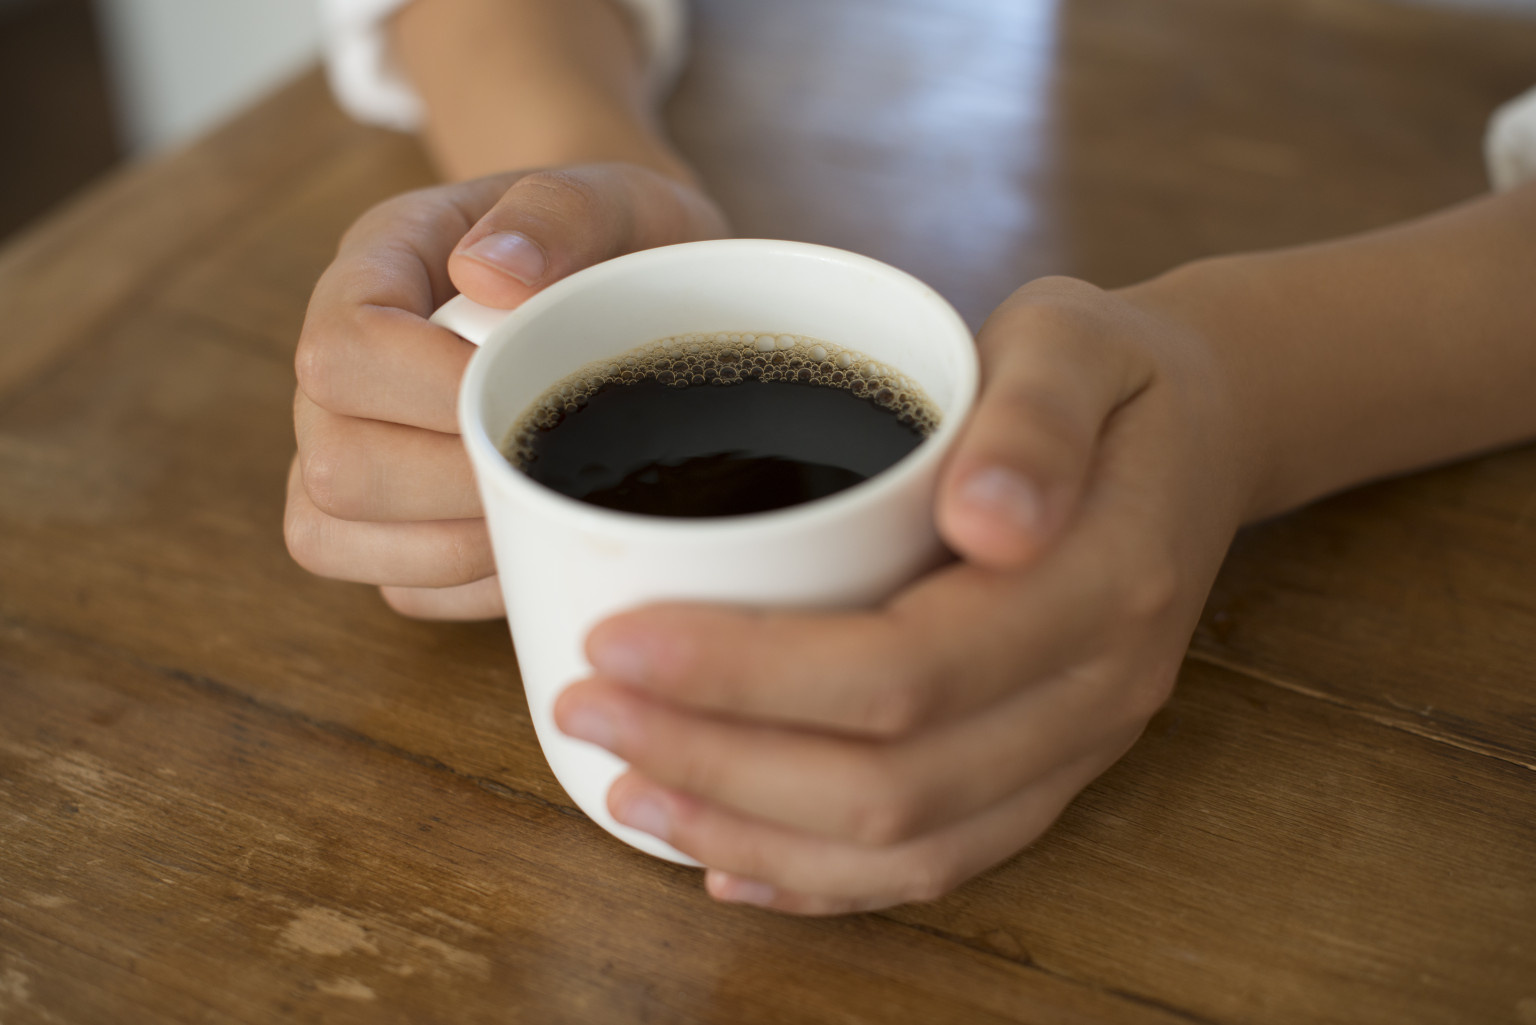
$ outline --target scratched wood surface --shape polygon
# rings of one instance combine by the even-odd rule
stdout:
[[[192,149],[121,174],[0,254],[0,1023],[39,1022],[1491,1022],[1536,1024],[1536,451],[1519,450],[1352,493],[1244,533],[1218,583],[1175,698],[1127,759],[1092,787],[1039,845],[943,901],[850,920],[804,922],[709,903],[692,872],[629,852],[576,813],[538,755],[503,626],[401,622],[365,588],[311,579],[287,560],[279,534],[294,339],[309,288],[346,224],[371,202],[430,179],[412,142],[347,124],[311,75]],[[1479,132],[1491,107],[1536,80],[1536,25],[1510,5],[1408,5],[1364,0],[1104,0],[1019,4],[962,0],[708,0],[698,5],[696,59],[671,109],[674,131],[746,233],[829,241],[889,259],[936,283],[972,321],[1028,276],[1059,270],[1115,285],[1208,252],[1302,241],[1407,217],[1480,190]]]

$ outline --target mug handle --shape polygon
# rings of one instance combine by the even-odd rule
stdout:
[[[492,332],[515,311],[490,307],[479,304],[461,294],[449,300],[436,310],[429,319],[431,323],[444,327],[477,346],[483,345]]]

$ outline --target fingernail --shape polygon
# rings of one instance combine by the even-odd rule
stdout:
[[[713,896],[722,901],[763,906],[773,903],[777,896],[777,889],[766,883],[716,872],[712,878],[713,885],[711,889]]]
[[[1032,533],[1038,531],[1043,519],[1044,509],[1040,492],[1033,484],[1011,471],[998,467],[992,467],[972,474],[960,489],[960,499],[977,510],[1001,517],[1021,532]]]
[[[589,654],[595,670],[602,675],[625,683],[642,684],[652,675],[652,645],[635,638],[622,638],[597,643]]]
[[[668,840],[671,829],[671,820],[668,811],[660,801],[650,796],[639,796],[623,804],[615,816],[619,822],[663,840]]]
[[[541,248],[525,236],[518,233],[495,233],[485,237],[463,250],[464,254],[513,277],[526,285],[535,285],[542,279],[547,269],[547,259]]]
[[[561,717],[561,728],[564,733],[577,739],[584,740],[610,750],[615,748],[617,741],[617,727],[611,715],[601,708],[588,705],[583,705]]]

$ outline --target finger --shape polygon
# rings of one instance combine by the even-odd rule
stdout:
[[[935,572],[904,592],[883,611],[843,613],[806,613],[742,610],[689,605],[659,605],[622,614],[599,624],[589,636],[586,653],[599,674],[689,707],[761,720],[891,739],[972,712],[1033,681],[1056,674],[1095,639],[1122,570],[1110,552],[1085,548],[1051,554],[1028,581],[961,563]]]
[[[705,887],[710,896],[723,903],[748,904],[787,914],[809,917],[826,917],[857,914],[881,910],[903,903],[899,897],[885,896],[858,899],[805,894],[784,890],[761,881],[712,869],[705,873]]]
[[[569,687],[556,701],[555,720],[565,733],[604,747],[658,783],[736,812],[803,832],[865,845],[890,845],[972,815],[1030,785],[1105,741],[1146,721],[1167,696],[1175,669],[1158,665],[1144,682],[1093,665],[1023,691],[982,713],[892,744],[701,716],[646,697],[620,685],[588,680]]]
[[[1132,404],[1115,417],[1100,446],[1100,471],[1067,532],[1026,572],[1002,573],[960,563],[928,575],[876,612],[803,614],[664,604],[625,613],[599,624],[588,637],[587,654],[598,674],[695,710],[882,738],[900,737],[978,712],[1009,695],[1115,649],[1132,652],[1153,637],[1159,653],[1178,654],[1235,518],[1217,507],[1192,509],[1168,493],[1199,494],[1199,483],[1180,459],[1145,444],[1145,439],[1169,434],[1166,404]],[[1210,531],[1229,531],[1211,544]]]
[[[718,236],[725,231],[722,215],[700,193],[654,171],[623,163],[530,173],[519,179],[461,240],[448,264],[453,283],[472,300],[495,307],[513,308],[541,288],[577,270],[633,251]]]
[[[454,403],[457,384],[474,346],[425,319],[455,292],[445,269],[450,253],[463,235],[518,176],[502,175],[463,184],[413,192],[378,205],[358,220],[345,236],[334,261],[319,280],[309,304],[296,355],[296,370],[300,387],[318,405],[339,414],[400,423],[445,432],[457,431]]]
[[[504,618],[505,611],[499,577],[491,576],[471,583],[454,587],[432,588],[383,587],[380,592],[387,604],[395,611],[407,617],[426,620],[472,621]]]
[[[987,321],[978,338],[983,367],[983,391],[944,472],[936,514],[942,535],[955,550],[972,562],[1003,569],[1031,562],[1070,517],[1094,460],[1095,444],[1107,419],[1117,408],[1141,391],[1150,379],[1151,363],[1134,347],[1120,341],[1118,332],[1104,329],[1100,290],[1081,282],[1061,278],[1040,280],[1018,291]]]
[[[713,896],[803,914],[843,913],[939,898],[972,877],[1017,852],[1044,833],[1078,792],[1123,755],[1137,738],[1133,733],[1120,737],[982,813],[903,843],[876,847],[849,844],[790,830],[747,817],[662,787],[639,772],[629,772],[611,787],[607,805],[617,820],[658,837],[709,867]]]
[[[312,402],[337,415],[401,424],[442,433],[457,434],[457,387],[475,347],[449,331],[405,310],[379,305],[358,305],[322,299],[323,278],[300,337],[295,367],[299,388]]]
[[[350,227],[341,240],[336,261],[350,268],[347,273],[336,275],[336,285],[346,287],[345,297],[357,304],[387,306],[426,316],[458,292],[447,269],[449,258],[466,233],[495,206],[525,173],[508,172],[450,185],[417,190],[389,199],[370,209]]]
[[[372,584],[412,587],[450,587],[469,583],[493,575],[496,570],[484,519],[443,520],[402,523],[351,522],[330,517],[314,506],[305,491],[297,457],[290,468],[284,532],[289,552],[299,565],[318,576]]]
[[[985,806],[1126,725],[1146,719],[1165,701],[1203,591],[1180,583],[1184,576],[1203,577],[1212,567],[1180,566],[1177,554],[1143,536],[1174,537],[1171,505],[1156,496],[1156,484],[1176,471],[1124,444],[1155,424],[1139,411],[1107,434],[1105,473],[1069,533],[1026,574],[999,574],[967,566],[951,567],[913,587],[884,614],[802,616],[674,607],[632,613],[614,622],[662,622],[642,640],[668,642],[647,654],[644,689],[603,682],[573,686],[556,705],[561,728],[605,746],[663,783],[755,816],[825,835],[884,843]],[[824,728],[863,711],[856,736],[828,735]],[[874,650],[864,640],[872,619],[887,623]],[[593,663],[607,674],[600,636],[593,633]],[[811,720],[816,732],[765,724]],[[868,736],[905,738],[882,744]],[[699,715],[700,708],[732,717]]]
[[[295,423],[304,490],[315,507],[330,517],[354,521],[408,521],[476,518],[483,516],[469,459],[459,436],[390,423],[338,415],[321,408],[300,391],[295,398]]]

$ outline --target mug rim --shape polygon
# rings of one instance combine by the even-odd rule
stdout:
[[[673,537],[685,532],[694,538],[727,539],[742,532],[757,535],[797,530],[815,521],[849,515],[868,504],[878,504],[883,496],[943,457],[974,407],[979,384],[979,359],[972,333],[952,304],[921,279],[875,258],[819,244],[767,239],[718,239],[675,244],[626,254],[580,270],[543,289],[507,315],[482,342],[468,364],[459,388],[458,415],[461,437],[479,474],[487,473],[544,512],[610,532]],[[668,517],[617,510],[586,503],[533,480],[510,463],[485,428],[483,391],[492,364],[504,351],[524,321],[608,280],[654,264],[690,258],[703,250],[727,249],[823,260],[891,278],[912,289],[918,302],[928,305],[967,342],[959,351],[958,400],[953,410],[945,410],[939,427],[902,458],[874,476],[834,494],[774,510],[723,517]]]

